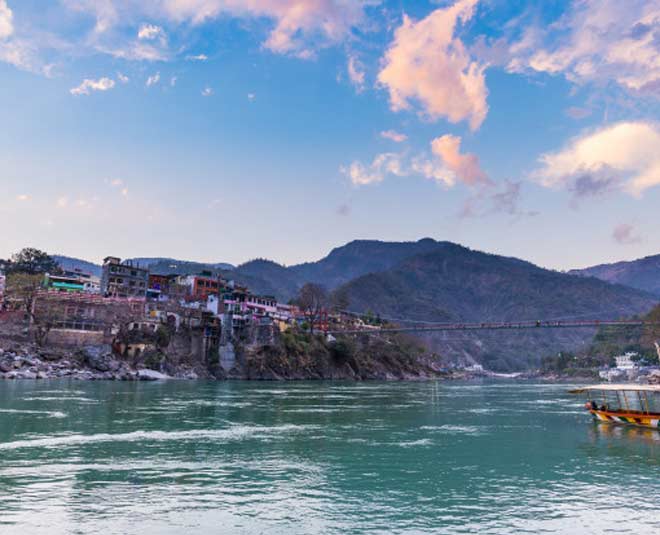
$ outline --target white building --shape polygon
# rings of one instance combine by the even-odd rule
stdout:
[[[620,370],[631,370],[637,368],[637,363],[633,359],[633,357],[637,357],[639,353],[633,352],[628,352],[623,355],[615,356],[616,368]]]

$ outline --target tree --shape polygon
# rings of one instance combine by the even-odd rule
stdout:
[[[331,294],[331,306],[335,311],[339,312],[343,312],[347,311],[350,305],[350,300],[347,288],[340,288]]]
[[[18,302],[30,321],[30,327],[33,333],[36,343],[41,346],[45,344],[51,329],[55,326],[56,322],[61,315],[61,311],[48,300],[38,303],[39,292],[42,288],[42,275],[33,273],[15,272],[9,275],[7,283],[7,295],[8,299]]]
[[[39,274],[60,272],[60,268],[57,262],[48,254],[40,250],[33,248],[25,248],[13,255],[9,267],[9,271],[13,273]]]
[[[296,304],[302,312],[309,327],[310,332],[313,333],[315,327],[320,319],[322,314],[326,311],[329,303],[328,293],[322,286],[312,283],[307,283],[300,289]]]

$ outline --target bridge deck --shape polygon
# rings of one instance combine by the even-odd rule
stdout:
[[[328,334],[347,334],[370,333],[411,332],[469,331],[476,330],[501,330],[563,328],[596,328],[606,326],[655,326],[660,327],[660,322],[651,322],[639,320],[571,320],[567,321],[524,321],[502,322],[462,323],[442,323],[431,325],[427,324],[407,327],[391,327],[379,329],[360,329],[338,330],[329,330]]]

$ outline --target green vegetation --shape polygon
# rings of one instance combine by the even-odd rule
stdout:
[[[636,360],[645,365],[656,365],[660,363],[655,345],[656,340],[660,344],[660,325],[651,325],[647,326],[613,326],[601,327],[596,334],[588,348],[583,351],[574,353],[564,352],[554,356],[545,357],[542,361],[541,368],[544,373],[556,373],[564,375],[587,375],[604,366],[611,366],[615,364],[614,357],[629,352],[639,353]],[[660,304],[648,314],[642,318],[647,321],[660,324]]]
[[[370,379],[402,378],[437,375],[435,371],[428,366],[424,360],[425,349],[414,338],[399,334],[389,335],[367,335],[343,336],[333,341],[328,341],[325,336],[298,329],[292,329],[283,333],[273,345],[259,348],[251,351],[244,348],[247,378],[256,379]]]
[[[7,268],[8,273],[40,274],[51,273],[56,273],[60,271],[58,263],[48,254],[40,250],[33,248],[25,248],[12,256]]]

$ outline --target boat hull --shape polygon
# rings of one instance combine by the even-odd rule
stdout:
[[[626,425],[630,425],[640,427],[656,429],[660,429],[660,414],[644,414],[621,412],[603,411],[595,410],[588,411],[593,415],[595,419],[601,422]]]

